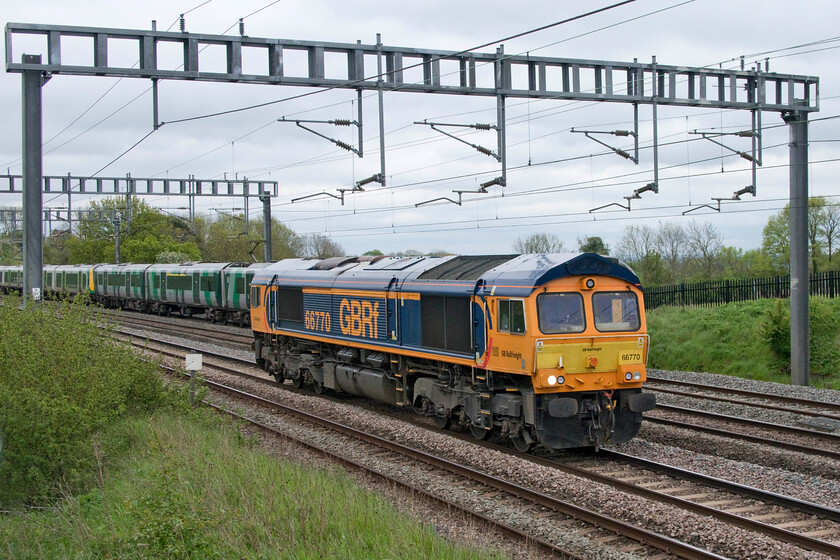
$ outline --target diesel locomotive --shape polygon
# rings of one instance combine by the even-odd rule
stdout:
[[[287,259],[257,270],[250,284],[251,321],[256,362],[279,380],[290,379],[294,385],[348,393],[415,410],[433,419],[438,426],[467,430],[480,440],[497,433],[523,452],[538,444],[550,450],[626,442],[639,431],[643,413],[655,407],[655,396],[642,392],[649,344],[640,281],[631,269],[616,259],[589,253],[555,254],[381,258],[364,261],[351,257],[321,260]]]
[[[467,431],[480,440],[496,433],[522,452],[538,445],[552,450],[626,442],[640,430],[642,413],[655,407],[654,395],[642,392],[649,344],[641,286],[635,273],[619,260],[590,253],[474,256],[289,259],[273,263],[188,263],[173,265],[121,264],[46,266],[43,273],[46,295],[87,293],[104,305],[157,313],[204,314],[208,319],[252,324],[256,363],[280,381],[289,379],[295,386],[348,393],[408,408],[433,419],[437,425]],[[21,290],[22,267],[0,267],[0,290]]]

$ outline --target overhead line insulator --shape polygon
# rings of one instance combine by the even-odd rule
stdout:
[[[349,126],[352,124],[351,120],[347,119],[336,119],[331,123],[337,126]]]
[[[348,144],[340,140],[333,140],[334,144],[337,146],[349,151],[354,151],[354,149]]]
[[[495,129],[495,125],[488,124],[482,123],[478,123],[473,125],[473,127],[477,130],[485,130],[489,131],[490,130]]]

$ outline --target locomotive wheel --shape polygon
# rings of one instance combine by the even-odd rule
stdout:
[[[296,376],[292,378],[291,379],[293,386],[297,388],[301,388],[303,385],[304,379],[304,375],[302,372],[298,372]]]
[[[441,416],[435,415],[434,418],[434,423],[437,428],[443,430],[449,428],[451,416],[447,413],[445,416]]]
[[[510,441],[514,449],[522,453],[527,453],[533,448],[534,442],[526,442],[525,438],[521,436],[516,436],[514,437],[510,437]]]
[[[486,430],[485,428],[478,426],[473,425],[475,424],[470,424],[470,431],[473,437],[478,440],[485,440],[489,434],[490,430]]]
[[[315,380],[313,384],[313,390],[315,393],[320,395],[324,393],[326,389],[322,383],[316,380]]]

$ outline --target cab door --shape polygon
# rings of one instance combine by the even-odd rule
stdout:
[[[274,285],[277,276],[275,275],[266,287],[266,292],[265,296],[266,300],[266,317],[269,328],[276,331],[278,327],[277,311],[278,307],[278,291]]]
[[[487,333],[485,315],[485,306],[483,297],[480,295],[483,291],[484,285],[484,280],[479,280],[474,289],[471,304],[472,335],[473,349],[474,355],[476,362],[480,362],[487,349]]]
[[[399,321],[398,312],[399,314],[399,289],[398,280],[395,276],[389,283],[386,290],[387,328],[387,338],[392,341],[398,343],[400,338],[398,329]]]

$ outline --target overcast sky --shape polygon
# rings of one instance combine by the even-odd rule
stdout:
[[[272,205],[273,215],[299,233],[325,233],[352,255],[376,248],[386,253],[409,249],[448,251],[469,254],[511,252],[514,239],[538,232],[555,233],[574,251],[579,237],[600,236],[613,247],[628,224],[656,226],[665,221],[710,221],[731,245],[745,249],[759,247],[766,218],[783,207],[788,197],[788,132],[778,113],[763,113],[763,167],[758,171],[757,196],[723,206],[720,214],[704,208],[683,217],[684,211],[726,196],[751,183],[750,163],[688,132],[749,129],[749,112],[659,107],[660,192],[634,201],[631,213],[617,208],[590,214],[589,209],[620,201],[653,179],[652,150],[642,149],[639,165],[605,153],[605,148],[569,129],[632,129],[631,105],[512,99],[507,102],[508,185],[480,196],[465,193],[463,206],[443,202],[415,207],[417,203],[440,197],[458,198],[452,190],[472,190],[500,173],[497,161],[414,122],[424,119],[466,124],[496,122],[494,98],[390,92],[385,94],[386,189],[374,184],[340,202],[325,196],[291,204],[292,198],[347,187],[379,171],[379,125],[376,93],[363,94],[365,158],[361,159],[279,118],[356,119],[356,92],[336,90],[244,112],[165,126],[100,174],[106,176],[222,178],[229,175],[278,181],[280,195]],[[828,0],[802,2],[640,0],[607,12],[504,43],[507,54],[647,62],[655,55],[661,64],[735,67],[743,54],[749,67],[768,58],[771,72],[819,76],[821,101],[810,126],[810,194],[840,199],[838,148],[840,119],[816,120],[840,114],[837,72],[839,3]],[[198,33],[238,33],[237,20],[266,7],[244,21],[247,36],[373,44],[379,32],[385,45],[460,51],[608,5],[613,1],[430,1],[423,2],[308,0],[219,0],[119,1],[0,1],[3,21],[139,29],[177,27],[178,14],[186,12],[186,31]],[[56,76],[43,87],[44,174],[85,176],[97,171],[148,133],[153,122],[149,80]],[[296,87],[167,81],[160,84],[160,119],[167,121],[266,102],[309,91]],[[21,173],[21,75],[5,72],[0,78],[0,108],[3,125],[0,143],[0,173]],[[496,150],[495,133],[458,130],[465,140]],[[652,143],[651,108],[640,107],[640,145]],[[177,214],[186,199],[148,196],[147,202]],[[325,134],[356,145],[355,130],[312,125]],[[200,200],[199,210],[242,208],[241,200]],[[64,63],[86,60],[84,45],[62,44]],[[43,43],[19,41],[13,53],[46,54]],[[199,59],[203,68],[221,64],[223,53],[209,49]],[[725,141],[735,149],[749,151],[749,139],[730,137]],[[20,195],[0,195],[0,206],[20,206]],[[66,199],[45,195],[48,206],[66,206]],[[113,51],[130,66],[134,52]],[[618,147],[628,148],[627,139],[603,138]],[[337,60],[327,59],[327,74],[341,67]],[[288,72],[305,62],[288,57]],[[251,203],[251,216],[261,216],[259,203]],[[162,51],[161,67],[176,59]],[[828,39],[835,41],[792,49],[788,48]],[[85,205],[84,197],[75,196],[74,208]]]

